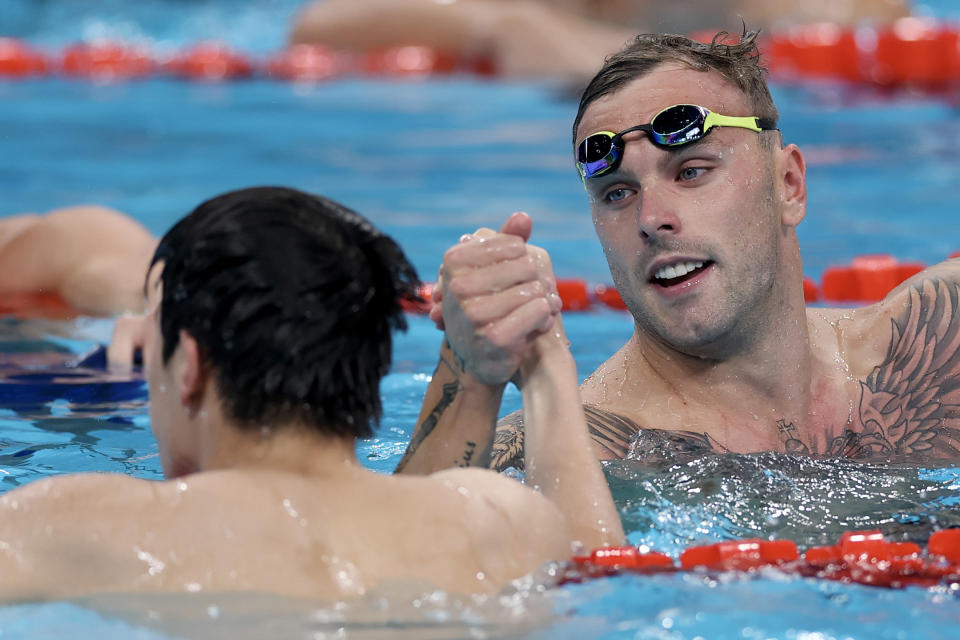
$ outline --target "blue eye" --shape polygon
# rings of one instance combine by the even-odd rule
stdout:
[[[607,202],[615,202],[623,200],[627,198],[632,190],[627,189],[623,188],[618,188],[610,191],[605,194],[603,199]]]
[[[707,171],[707,169],[698,167],[688,167],[681,170],[677,178],[681,181],[690,181],[700,177]]]

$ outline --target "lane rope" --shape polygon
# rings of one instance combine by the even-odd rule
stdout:
[[[664,554],[644,548],[627,546],[596,549],[586,556],[576,557],[567,565],[561,579],[562,584],[622,574],[660,574],[686,571],[706,573],[730,572],[753,573],[768,566],[789,574],[887,588],[946,586],[952,590],[960,590],[960,529],[945,529],[931,534],[925,550],[913,542],[889,542],[879,530],[845,532],[836,545],[811,547],[801,554],[793,541],[750,539],[689,547],[675,560]]]
[[[365,75],[409,77],[462,73],[484,76],[498,76],[495,61],[488,56],[467,56],[418,45],[390,47],[353,52],[318,45],[300,44],[263,56],[245,54],[219,42],[199,42],[172,54],[153,53],[146,45],[105,41],[74,44],[61,51],[45,52],[18,38],[0,38],[0,77],[21,78],[52,74],[91,78],[99,83],[126,80],[160,74],[193,80],[222,81],[260,76],[299,82],[321,82],[347,75]],[[960,85],[960,25],[927,17],[905,17],[885,25],[852,27],[829,23],[808,24],[761,35],[760,49],[773,79],[780,82],[835,81],[886,88],[910,87],[937,92]],[[714,37],[715,30],[692,33],[691,38],[709,43]]]

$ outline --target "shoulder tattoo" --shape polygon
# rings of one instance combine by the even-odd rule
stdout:
[[[921,454],[933,457],[960,457],[960,308],[960,283],[931,278],[909,290],[909,300],[902,316],[891,321],[891,337],[886,357],[861,384],[859,410],[853,425],[854,433],[846,435],[848,454],[855,457]]]
[[[522,411],[516,411],[498,421],[492,447],[490,467],[495,470],[502,471],[511,467],[518,469],[524,469],[523,449],[524,437]]]

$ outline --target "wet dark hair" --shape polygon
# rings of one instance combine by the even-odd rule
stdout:
[[[760,54],[756,41],[759,32],[745,30],[736,43],[730,43],[730,36],[725,32],[718,33],[709,44],[700,43],[681,35],[659,34],[640,34],[620,51],[608,57],[602,67],[583,91],[573,126],[573,142],[576,146],[577,129],[587,108],[598,99],[616,92],[632,81],[645,75],[661,64],[671,62],[681,63],[697,71],[711,71],[719,74],[749,98],[754,112],[750,114],[777,122],[779,115],[766,82],[767,71],[760,63]]]
[[[161,238],[151,264],[162,262],[163,293],[159,314],[163,361],[166,365],[178,345],[181,329],[197,340],[203,360],[212,368],[226,414],[246,429],[296,421],[331,435],[369,437],[382,412],[379,383],[391,364],[391,329],[407,329],[400,298],[416,298],[418,276],[398,245],[359,214],[331,200],[285,187],[258,187],[229,192],[202,203]]]

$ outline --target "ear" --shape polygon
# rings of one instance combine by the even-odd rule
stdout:
[[[801,151],[795,144],[790,144],[778,152],[780,155],[778,165],[780,175],[782,207],[781,219],[783,224],[789,227],[797,227],[805,216],[807,194],[805,176],[806,167],[805,160]]]
[[[206,389],[209,373],[202,359],[199,347],[195,339],[184,330],[179,332],[179,347],[182,351],[182,366],[178,382],[178,391],[182,405],[188,408],[198,406]]]

